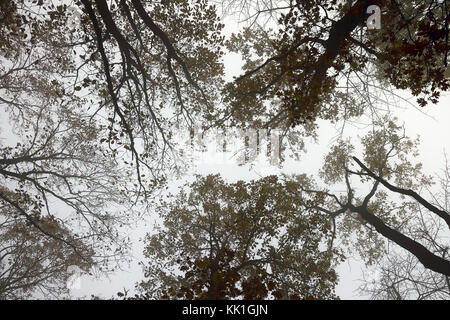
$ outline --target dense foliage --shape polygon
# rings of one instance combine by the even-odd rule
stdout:
[[[140,298],[184,298],[188,299],[235,298],[336,298],[334,289],[338,279],[334,267],[351,248],[356,249],[368,264],[394,257],[385,250],[387,242],[396,244],[431,273],[426,279],[449,286],[448,246],[438,237],[417,237],[418,233],[444,229],[428,224],[427,219],[438,219],[450,227],[449,208],[420,194],[433,180],[422,172],[421,165],[409,159],[417,154],[418,142],[408,138],[396,120],[382,111],[396,104],[393,98],[413,94],[419,107],[431,108],[449,88],[448,44],[450,15],[448,0],[363,0],[345,1],[331,0],[247,1],[165,0],[161,1],[89,0],[59,1],[35,0],[0,0],[0,112],[1,118],[0,173],[0,298],[32,297],[39,290],[42,295],[67,294],[65,269],[72,265],[109,272],[127,257],[129,227],[149,213],[163,221],[146,242],[146,278],[140,285]],[[357,121],[365,116],[372,130],[359,142],[342,140],[329,151],[319,178],[300,173],[287,177],[270,176],[249,182],[228,183],[217,176],[201,177],[162,205],[161,191],[170,179],[186,172],[188,151],[181,136],[184,131],[191,138],[194,130],[227,132],[249,129],[257,130],[255,150],[259,150],[263,135],[279,129],[279,150],[303,151],[308,137],[317,137],[318,125],[327,121],[343,127],[350,121]],[[223,58],[233,51],[243,59],[243,72],[232,80],[226,80]],[[384,287],[367,289],[388,297],[408,296],[409,284],[393,293]],[[228,17],[243,17],[246,23],[225,38]],[[388,267],[383,274],[387,284],[407,276]],[[423,224],[413,218],[425,209],[430,215]],[[358,183],[370,188],[367,193],[355,191]],[[224,149],[233,142],[224,137],[220,143]],[[331,191],[332,185],[339,185],[345,192]],[[414,264],[398,255],[407,268]]]

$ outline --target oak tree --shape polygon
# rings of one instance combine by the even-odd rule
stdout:
[[[418,220],[418,212],[425,210],[433,217],[439,220],[448,228],[450,224],[450,215],[446,210],[426,199],[415,190],[426,188],[432,184],[432,178],[422,173],[421,163],[410,159],[417,155],[418,140],[408,139],[402,129],[391,119],[384,119],[378,123],[378,127],[362,138],[362,160],[355,156],[354,146],[348,141],[342,141],[332,149],[325,159],[322,177],[328,185],[341,181],[346,189],[345,193],[337,194],[325,189],[307,190],[312,195],[322,194],[324,201],[322,205],[312,207],[328,214],[333,220],[340,220],[345,235],[346,230],[358,230],[355,247],[370,264],[384,256],[387,243],[393,243],[414,256],[427,269],[445,276],[450,275],[450,262],[440,251],[436,251],[426,238],[415,236],[423,230]],[[443,248],[447,248],[444,242]]]
[[[146,279],[139,284],[143,298],[223,299],[260,299],[273,297],[280,299],[336,299],[334,289],[338,279],[334,267],[341,258],[339,250],[327,247],[331,240],[331,225],[327,215],[315,210],[307,210],[299,185],[308,181],[307,177],[298,177],[298,181],[270,176],[251,182],[226,183],[218,176],[200,176],[190,186],[189,193],[182,189],[174,201],[163,203],[160,209],[162,225],[147,236],[145,254],[147,260],[144,264]]]
[[[25,217],[15,216],[13,212],[4,216],[5,211],[13,211],[3,206],[0,227],[0,299],[23,299],[41,297],[47,299],[60,299],[64,297],[69,297],[69,290],[67,285],[70,275],[70,267],[76,267],[87,273],[92,268],[94,251],[87,246],[68,229],[56,219],[52,217],[43,217],[39,223],[40,227],[53,234],[66,239],[76,246],[78,250],[83,252],[82,258],[68,246],[54,237],[48,237],[39,230],[30,226]]]
[[[29,243],[36,239],[36,255],[42,243],[47,243],[55,252],[42,252],[42,257],[36,256],[36,260],[47,259],[60,248],[61,260],[69,256],[69,251],[78,257],[81,266],[96,265],[107,270],[114,268],[115,262],[122,260],[127,249],[127,236],[118,234],[118,227],[122,224],[127,224],[132,213],[128,199],[135,195],[132,183],[121,165],[101,143],[106,126],[93,120],[87,112],[89,99],[74,93],[79,90],[71,86],[70,80],[77,71],[71,51],[70,37],[66,32],[63,21],[50,20],[48,11],[31,10],[41,5],[33,1],[1,1],[0,52],[2,62],[0,66],[0,102],[2,140],[0,146],[0,220],[8,225],[8,238],[18,240],[22,237],[30,237],[24,244],[30,248],[21,248],[17,243],[17,253],[5,251],[6,256],[14,258],[19,266],[23,265],[22,253],[33,248]],[[38,277],[30,282],[24,294],[35,290],[40,284]],[[41,267],[42,279],[47,269],[49,278],[54,270],[36,262],[35,268]],[[61,278],[65,270],[61,269],[59,274],[54,274],[56,280]],[[62,261],[55,260],[59,267],[63,266]],[[18,219],[17,227],[10,221]],[[25,226],[31,230],[22,230]]]
[[[225,113],[233,114],[236,122],[269,127],[281,127],[301,125],[314,128],[315,119],[336,120],[358,116],[372,104],[371,100],[377,99],[373,93],[379,88],[388,92],[390,86],[399,89],[407,89],[417,98],[420,105],[438,101],[440,93],[449,90],[449,81],[446,73],[450,46],[448,42],[450,14],[447,1],[410,1],[406,2],[377,0],[339,1],[333,0],[272,2],[261,0],[239,2],[225,1],[226,6],[242,11],[251,22],[243,31],[232,36],[226,45],[229,49],[241,54],[244,59],[244,73],[228,84],[225,93],[228,106]],[[381,24],[379,29],[368,29],[369,19],[379,9]],[[269,14],[269,22],[265,20]]]
[[[394,300],[448,300],[450,293],[450,285],[449,276],[426,268],[412,253],[390,248],[390,254],[383,258],[374,276],[365,278],[359,290],[363,294],[370,295],[371,299]],[[412,212],[408,223],[411,227],[403,228],[403,232],[411,238],[422,244],[432,253],[444,259],[448,259],[448,225],[442,219],[425,208],[419,202],[410,208]],[[449,213],[450,170],[448,162],[446,157],[445,167],[438,179],[438,186],[429,190],[429,201],[437,208]]]

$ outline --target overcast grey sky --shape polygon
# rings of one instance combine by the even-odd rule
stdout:
[[[187,169],[185,176],[178,180],[174,179],[171,183],[168,192],[176,193],[177,187],[187,181],[191,181],[194,173],[203,174],[218,173],[231,183],[240,180],[256,179],[270,174],[289,173],[316,173],[322,164],[324,156],[333,142],[337,134],[336,128],[328,122],[320,121],[319,138],[317,142],[309,141],[306,147],[307,153],[303,153],[299,161],[290,159],[285,162],[282,167],[271,166],[266,162],[255,162],[250,165],[239,166],[231,159],[231,154],[195,154],[196,161],[191,168]],[[391,110],[405,126],[406,134],[410,137],[421,136],[420,159],[424,166],[424,171],[429,174],[439,174],[444,164],[444,150],[450,151],[450,131],[449,127],[450,117],[450,97],[441,98],[439,105],[430,105],[421,111],[404,102],[400,104],[400,108]],[[129,232],[134,243],[132,254],[132,262],[107,278],[95,279],[86,275],[81,278],[81,288],[71,290],[73,297],[88,297],[92,294],[105,298],[109,298],[125,288],[132,289],[137,281],[143,280],[143,273],[139,262],[144,259],[142,254],[144,245],[141,240],[147,232],[151,231],[155,216],[149,215],[142,221],[137,221],[135,226],[131,229],[124,229],[123,232]],[[343,299],[351,299],[366,298],[357,295],[356,290],[359,284],[357,280],[362,278],[362,271],[364,267],[358,260],[350,259],[339,267],[340,283],[337,288],[337,294]],[[225,58],[226,73],[228,81],[241,73],[242,62],[239,56],[235,54],[228,54]],[[348,127],[345,133],[346,136],[355,138],[364,131],[356,127]],[[238,30],[238,25],[231,20],[226,20],[226,34]],[[6,123],[0,123],[3,129],[0,133],[2,138],[8,138],[7,127]],[[396,92],[403,97],[408,98],[409,94],[405,92]],[[411,98],[411,103],[416,105],[415,100]]]
[[[239,166],[231,158],[231,153],[224,159],[224,155],[211,152],[214,148],[209,146],[209,153],[195,153],[196,160],[192,167],[181,180],[173,180],[168,191],[174,193],[183,182],[192,180],[192,175],[196,173],[205,175],[219,173],[230,182],[255,179],[271,174],[288,173],[316,173],[322,164],[324,156],[334,141],[337,133],[335,127],[329,123],[322,121],[319,131],[319,138],[317,143],[310,141],[306,148],[307,152],[302,155],[299,161],[288,159],[281,168],[275,166],[271,166],[266,162],[256,162],[251,165]],[[450,117],[450,97],[445,97],[436,105],[430,105],[423,109],[417,109],[406,103],[400,104],[398,109],[392,109],[394,113],[404,125],[408,137],[420,136],[421,142],[419,160],[423,163],[425,172],[432,175],[439,174],[444,165],[444,150],[450,151],[450,131],[449,127]],[[154,217],[147,217],[146,223],[140,223],[138,227],[131,232],[135,244],[133,250],[133,262],[123,270],[114,274],[108,279],[91,280],[87,276],[82,277],[81,290],[72,290],[72,294],[76,297],[93,294],[108,298],[125,288],[132,289],[135,283],[143,279],[143,274],[138,262],[142,260],[143,243],[139,241],[150,231]],[[358,280],[362,279],[364,267],[357,258],[350,258],[338,267],[340,282],[337,288],[337,294],[343,299],[363,299],[368,297],[360,296],[356,291],[359,285]],[[239,74],[241,62],[238,56],[231,54],[226,57],[225,62],[228,77]],[[362,135],[363,130],[353,127],[348,127],[344,136],[356,138]],[[407,92],[397,92],[404,97],[408,97]],[[416,100],[412,99],[413,105]]]

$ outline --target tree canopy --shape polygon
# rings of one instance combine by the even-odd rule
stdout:
[[[334,290],[338,280],[334,266],[355,248],[369,265],[377,261],[395,261],[386,251],[388,243],[395,243],[410,257],[432,273],[426,279],[448,285],[450,263],[441,237],[416,237],[416,233],[434,233],[427,219],[436,219],[450,226],[448,208],[422,194],[433,182],[413,159],[418,153],[418,141],[409,139],[398,121],[385,111],[401,100],[422,109],[431,108],[449,88],[449,4],[447,0],[359,0],[347,1],[329,0],[249,1],[165,0],[159,1],[91,0],[52,1],[42,0],[0,0],[0,189],[0,298],[28,297],[36,292],[66,294],[63,269],[72,264],[88,269],[96,265],[109,272],[128,255],[129,227],[149,214],[163,222],[146,240],[146,278],[139,286],[144,298],[336,298]],[[192,143],[197,129],[222,133],[252,129],[256,137],[242,136],[246,148],[253,142],[257,154],[265,135],[277,130],[280,154],[289,149],[295,154],[304,149],[308,137],[317,138],[319,125],[326,122],[341,126],[339,144],[332,146],[318,177],[300,170],[293,176],[268,176],[258,180],[230,183],[217,176],[200,177],[162,204],[162,193],[169,180],[187,172],[186,156],[190,153],[182,137],[185,132]],[[370,131],[359,141],[343,139],[345,124],[368,118]],[[238,54],[244,63],[240,75],[228,81],[224,59],[230,53]],[[382,279],[404,279],[406,275],[387,266]],[[237,17],[244,21],[229,34],[227,19]],[[409,297],[403,286],[383,297]],[[225,150],[234,140],[225,135],[218,143]],[[422,209],[431,214],[424,221],[416,219]],[[385,288],[371,287],[372,292],[387,292]],[[415,104],[406,97],[407,93],[415,97]],[[245,162],[254,161],[245,154]]]
[[[298,181],[284,180],[272,175],[256,181],[227,184],[218,175],[199,178],[190,186],[190,192],[181,191],[174,203],[162,203],[160,209],[163,222],[155,234],[149,234],[146,241],[145,256],[147,260],[145,267],[146,279],[139,285],[144,292],[155,298],[174,296],[179,298],[218,299],[243,297],[247,299],[261,299],[272,295],[276,298],[329,299],[335,298],[334,289],[337,282],[337,275],[334,267],[340,258],[339,250],[329,247],[332,236],[332,227],[327,215],[314,210],[307,210],[300,185],[308,184],[307,177],[298,177]]]

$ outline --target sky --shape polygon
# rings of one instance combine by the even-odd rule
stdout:
[[[208,148],[209,153],[195,153],[193,166],[183,178],[172,182],[168,191],[174,193],[184,181],[192,181],[193,174],[221,174],[224,179],[230,182],[255,179],[271,174],[288,173],[317,173],[321,166],[325,155],[335,140],[337,129],[329,123],[322,121],[319,129],[318,142],[310,140],[306,147],[307,152],[301,155],[300,160],[287,160],[282,168],[260,161],[251,165],[239,166],[231,158],[231,153],[226,156],[212,152],[212,148]],[[444,151],[450,152],[450,131],[449,127],[450,117],[450,96],[441,99],[439,104],[427,106],[424,110],[405,103],[400,104],[399,108],[391,110],[404,126],[407,135],[412,138],[419,136],[421,141],[419,158],[417,160],[423,162],[424,172],[433,175],[439,175],[444,165]],[[89,296],[93,294],[106,298],[113,296],[124,288],[132,290],[135,283],[143,279],[142,269],[138,262],[145,260],[142,254],[143,248],[143,242],[139,241],[150,231],[154,217],[148,216],[145,224],[142,224],[132,232],[134,242],[133,251],[133,262],[118,273],[111,275],[110,279],[104,279],[92,280],[85,276],[81,278],[81,287],[70,292],[76,297]],[[337,268],[340,280],[335,292],[342,299],[367,299],[367,296],[363,296],[358,293],[358,288],[363,278],[365,267],[357,257],[350,257]],[[225,57],[225,62],[227,77],[239,74],[242,63],[238,55],[230,54]],[[362,134],[362,130],[356,127],[347,129],[347,136],[355,139]],[[409,97],[407,92],[397,92],[404,97]],[[369,274],[366,269],[366,276]]]
[[[252,180],[269,174],[286,173],[311,173],[319,171],[323,158],[335,136],[334,128],[330,125],[321,127],[318,142],[307,146],[308,152],[301,157],[300,161],[290,161],[282,168],[260,163],[253,166],[239,166],[230,161],[220,161],[220,157],[209,156],[198,154],[199,159],[189,174],[179,181],[172,182],[168,191],[173,192],[185,181],[191,180],[193,173],[205,175],[220,173],[226,181],[233,182],[240,180]],[[444,150],[450,151],[450,131],[449,127],[450,113],[450,98],[442,99],[440,103],[434,106],[427,107],[427,113],[431,116],[425,116],[418,111],[412,108],[396,111],[397,115],[404,123],[407,133],[411,138],[419,134],[421,139],[419,160],[423,163],[424,171],[429,174],[439,174],[444,165]],[[143,249],[143,244],[140,240],[151,230],[153,217],[147,216],[146,223],[142,224],[131,233],[134,241],[133,252],[133,262],[128,266],[124,266],[123,270],[114,274],[108,279],[92,280],[85,276],[81,277],[81,288],[72,290],[73,297],[89,296],[93,294],[106,298],[113,296],[124,288],[132,289],[135,283],[143,279],[142,269],[138,262],[144,260],[142,253]],[[355,257],[349,259],[340,265],[337,270],[340,278],[340,282],[336,290],[337,295],[342,299],[364,299],[369,297],[359,295],[357,291],[360,282],[363,278],[364,265]],[[354,131],[354,136],[358,135],[358,130]]]
[[[240,166],[230,159],[230,154],[225,159],[223,154],[205,153],[195,153],[196,160],[193,167],[188,174],[178,181],[173,181],[168,191],[174,193],[183,182],[192,180],[192,174],[220,174],[229,182],[254,179],[271,174],[286,173],[313,173],[318,171],[329,148],[335,141],[337,129],[329,123],[322,121],[319,128],[318,142],[310,141],[306,147],[307,152],[302,155],[299,161],[289,160],[281,168],[269,165],[265,162],[258,162],[251,165]],[[417,106],[414,99],[406,92],[395,91],[399,96],[410,100],[400,102],[397,108],[392,109],[393,113],[404,126],[407,134],[411,138],[419,136],[421,141],[419,159],[423,164],[424,172],[434,175],[439,175],[444,165],[444,151],[450,152],[450,96],[443,97],[437,105],[430,105],[423,109]],[[140,240],[151,230],[152,223],[154,218],[149,216],[146,222],[132,232],[135,243],[133,250],[133,261],[128,267],[106,279],[92,280],[87,277],[81,277],[81,288],[72,290],[72,294],[79,297],[86,295],[94,294],[107,298],[115,294],[125,288],[132,289],[135,283],[143,279],[142,269],[137,263],[144,259],[142,254],[143,244]],[[365,267],[357,257],[349,258],[337,268],[340,280],[335,292],[342,299],[366,299],[369,297],[358,294],[358,289]],[[232,53],[227,53],[224,60],[226,79],[230,80],[235,76],[240,75],[243,63],[239,55]],[[225,34],[229,35],[239,29],[240,25],[234,20],[229,18],[225,20]],[[362,134],[358,127],[349,127],[346,133],[348,137],[355,138]]]
[[[176,193],[178,187],[186,181],[192,181],[194,174],[211,174],[220,173],[224,179],[230,182],[255,179],[271,174],[288,173],[316,173],[320,168],[326,153],[335,140],[337,132],[335,127],[329,123],[322,121],[320,125],[317,142],[309,141],[306,146],[307,153],[302,154],[300,160],[287,160],[281,169],[262,161],[249,165],[239,166],[231,158],[232,154],[196,153],[193,166],[182,179],[172,181],[168,192]],[[408,137],[420,136],[421,140],[419,160],[423,163],[424,171],[429,174],[439,174],[444,165],[444,151],[450,152],[450,95],[441,99],[438,105],[430,105],[421,110],[412,99],[411,101],[416,107],[401,102],[399,108],[392,111],[404,125]],[[134,244],[131,253],[132,263],[122,265],[122,269],[112,274],[107,278],[94,279],[84,274],[80,279],[79,288],[72,288],[71,293],[74,298],[81,297],[89,298],[91,294],[104,298],[110,298],[123,289],[133,289],[135,283],[143,279],[142,268],[138,263],[144,259],[142,252],[144,245],[141,240],[145,237],[146,233],[151,231],[155,217],[150,214],[140,221],[131,229],[122,232],[130,232]],[[368,297],[358,295],[357,290],[359,284],[358,280],[362,279],[364,267],[357,258],[350,258],[338,267],[340,282],[337,288],[337,294],[342,299],[364,299]],[[238,55],[229,53],[225,56],[226,78],[230,80],[241,73],[242,61]],[[239,28],[235,21],[226,20],[225,34],[229,34]],[[346,131],[347,136],[355,138],[361,135],[361,130],[356,127],[351,127]],[[403,97],[410,96],[405,92],[397,92]],[[1,123],[1,128],[6,128],[6,123]],[[5,130],[0,133],[4,137]]]

